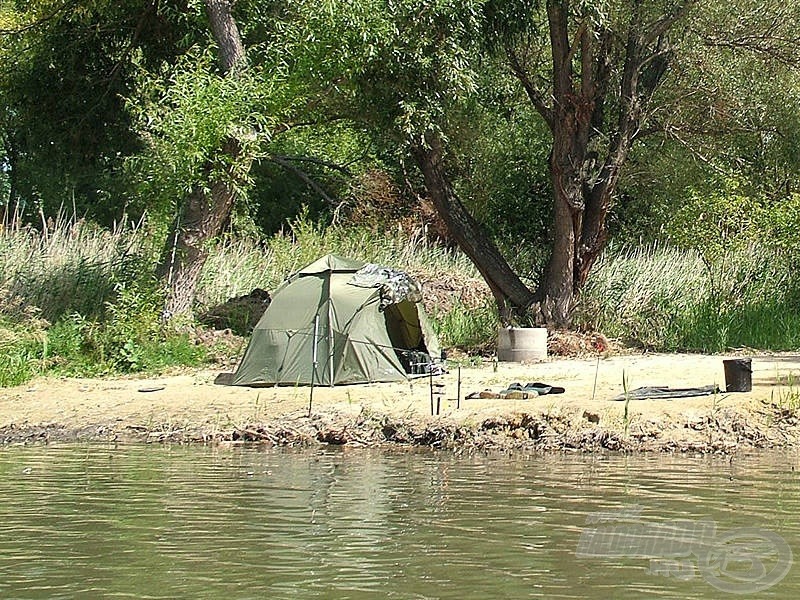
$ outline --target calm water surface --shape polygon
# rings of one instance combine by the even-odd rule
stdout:
[[[449,453],[339,449],[295,451],[231,448],[66,445],[57,447],[12,447],[0,449],[0,598],[398,598],[734,598],[724,585],[743,585],[752,592],[778,569],[788,573],[756,597],[796,599],[800,583],[800,566],[789,566],[787,552],[794,551],[800,563],[800,503],[796,454],[758,454],[734,459],[643,456],[456,457]],[[655,540],[677,530],[675,520],[715,527],[705,564],[698,556],[666,557],[663,543],[647,556],[606,536],[592,547],[592,531],[615,526],[638,527],[643,539]],[[769,535],[747,540],[746,526]]]

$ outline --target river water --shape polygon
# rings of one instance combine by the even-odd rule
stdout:
[[[800,567],[793,567],[793,551],[800,551],[800,501],[796,454],[758,454],[731,459],[710,457],[558,455],[520,457],[499,455],[460,457],[448,452],[355,449],[265,450],[260,448],[68,445],[0,448],[0,598],[399,598],[722,598],[743,594],[766,598],[795,598],[800,585]]]

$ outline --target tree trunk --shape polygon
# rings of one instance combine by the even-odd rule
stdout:
[[[13,212],[10,216],[9,211],[16,210],[19,203],[18,180],[17,174],[18,158],[18,154],[17,149],[11,136],[13,134],[8,134],[4,139],[5,158],[7,165],[8,193],[3,210],[4,214],[1,225],[9,224],[9,220],[14,218]]]
[[[472,261],[487,283],[497,303],[502,320],[506,322],[516,315],[523,314],[535,299],[532,293],[513,271],[481,225],[476,221],[459,200],[451,186],[443,165],[443,152],[441,140],[437,135],[429,133],[423,142],[412,144],[411,152],[423,176],[428,194],[438,213],[444,221],[450,234],[462,250]]]
[[[230,216],[236,197],[236,184],[241,172],[236,165],[247,158],[242,156],[241,145],[236,139],[229,138],[219,150],[220,157],[217,161],[209,157],[204,170],[213,180],[196,184],[185,200],[166,242],[159,273],[169,286],[164,315],[168,319],[178,315],[191,314],[201,271],[208,257],[208,247],[211,240],[219,234]],[[213,36],[218,46],[220,65],[223,76],[229,77],[245,67],[245,54],[238,28],[231,13],[231,2],[227,0],[204,0]]]
[[[613,33],[604,29],[594,30],[590,19],[577,20],[572,36],[569,24],[571,10],[569,0],[548,0],[546,4],[552,60],[552,93],[548,95],[534,84],[535,79],[512,47],[506,48],[510,68],[520,82],[530,101],[550,128],[553,140],[549,166],[553,188],[554,214],[554,240],[551,255],[536,294],[537,301],[531,308],[536,323],[559,328],[569,326],[578,295],[607,241],[606,218],[611,208],[621,171],[644,117],[645,110],[665,72],[671,57],[670,47],[665,36],[668,30],[687,13],[695,0],[680,0],[667,15],[648,24],[642,14],[642,2],[634,1],[627,23],[622,65],[614,116],[606,114],[606,103],[612,83]]]
[[[219,234],[229,217],[236,199],[236,193],[228,179],[220,178],[212,184],[210,190],[206,190],[200,185],[196,185],[186,199],[182,209],[174,223],[166,244],[165,253],[166,258],[160,269],[160,275],[167,280],[169,291],[164,316],[168,319],[178,315],[191,313],[201,272],[209,254],[209,242]],[[232,161],[238,159],[240,153],[238,143],[231,138],[222,150]]]

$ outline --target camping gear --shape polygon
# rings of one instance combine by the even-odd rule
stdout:
[[[565,392],[565,388],[558,386],[554,386],[539,382],[532,383],[526,383],[524,386],[519,383],[513,383],[508,386],[509,391],[517,390],[537,394],[535,395],[561,394]]]
[[[429,374],[429,380],[431,404],[431,416],[437,416],[440,414],[442,397],[445,392],[444,390],[445,384],[441,382],[434,383],[433,378],[433,370]]]
[[[726,384],[726,392],[750,392],[752,389],[752,362],[750,358],[742,358],[738,359],[733,359],[723,360],[724,371]]]
[[[720,392],[719,387],[715,385],[707,385],[707,386],[688,388],[671,388],[667,386],[656,386],[640,387],[612,398],[615,401],[657,399],[671,399],[710,395],[716,394]]]
[[[427,374],[432,370],[431,356],[440,356],[440,347],[420,302],[419,288],[408,275],[399,271],[333,255],[327,255],[290,276],[274,293],[272,300],[256,326],[242,360],[231,380],[231,385],[257,386],[270,385],[326,385],[397,381]]]
[[[547,328],[531,328],[507,327],[498,329],[497,361],[504,362],[543,361],[547,359]]]
[[[526,392],[519,390],[503,390],[499,392],[494,392],[488,389],[480,392],[474,392],[467,395],[464,399],[473,399],[477,398],[484,399],[530,399],[539,396],[534,392]]]
[[[531,399],[542,395],[553,394],[561,394],[565,392],[565,388],[542,383],[540,382],[522,384],[515,382],[499,392],[494,392],[488,389],[478,392],[473,392],[466,396],[465,399],[473,399],[477,398],[488,399]]]

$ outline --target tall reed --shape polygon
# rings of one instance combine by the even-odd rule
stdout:
[[[105,230],[81,219],[71,219],[62,214],[53,220],[43,220],[40,230],[27,226],[12,225],[0,232],[0,314],[27,313],[33,306],[49,321],[67,313],[95,314],[114,293],[115,285],[130,279],[140,270],[143,235],[125,221],[113,230]]]
[[[719,351],[741,346],[778,350],[800,348],[800,277],[792,267],[792,261],[773,250],[751,244],[732,248],[710,259],[695,252],[657,245],[627,249],[610,248],[598,262],[583,292],[577,311],[577,321],[583,327],[600,331],[627,343],[664,351],[680,350]]]
[[[415,274],[433,278],[455,273],[466,278],[477,278],[478,274],[474,266],[464,254],[430,241],[421,230],[410,235],[402,231],[377,232],[361,228],[335,226],[326,228],[315,224],[308,219],[300,218],[289,228],[264,241],[246,240],[232,240],[215,247],[204,269],[198,291],[198,302],[203,306],[211,306],[234,296],[249,292],[255,288],[274,290],[287,276],[326,254],[331,253],[406,270]]]

